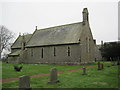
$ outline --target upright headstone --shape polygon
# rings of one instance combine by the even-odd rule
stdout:
[[[51,68],[50,75],[50,81],[47,83],[51,84],[59,82],[59,80],[57,80],[57,70],[58,69],[54,68],[52,70]]]
[[[101,64],[101,69],[104,69],[104,64]]]
[[[98,62],[98,70],[101,70],[100,62]]]
[[[81,68],[83,69],[83,71],[82,75],[86,75],[86,68],[85,67]]]
[[[20,76],[19,83],[19,89],[30,89],[30,77],[28,76],[22,76],[21,78]]]

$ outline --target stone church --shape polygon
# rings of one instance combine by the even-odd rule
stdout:
[[[43,29],[37,29],[37,26],[36,29],[33,33],[34,34],[20,35],[18,37],[11,47],[11,52],[8,57],[8,62],[11,63],[17,63],[36,64],[82,64],[93,63],[95,60],[96,59],[95,54],[95,48],[96,46],[95,41],[93,38],[89,24],[89,19],[88,15],[89,15],[87,8],[84,8],[82,14],[83,12],[83,21],[81,22],[74,23],[70,24],[57,26]]]

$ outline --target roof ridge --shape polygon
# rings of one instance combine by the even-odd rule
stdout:
[[[52,26],[47,28],[39,29],[37,31],[51,29],[49,28],[54,28],[64,26],[76,24],[83,23],[81,22],[77,22],[73,23],[66,24],[62,25],[64,24],[60,25]]]

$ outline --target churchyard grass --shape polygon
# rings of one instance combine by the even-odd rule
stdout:
[[[67,72],[60,74],[58,74],[58,80],[60,80],[60,82],[59,83],[51,84],[47,84],[47,83],[49,80],[49,76],[43,76],[39,77],[31,78],[31,88],[118,88],[118,66],[105,67],[109,64],[111,64],[112,63],[101,62],[105,64],[105,66],[103,70],[97,70],[97,65],[96,67],[88,68],[87,69],[87,75],[82,75],[82,70],[75,71],[71,72]],[[35,75],[36,74],[45,73],[49,73],[49,69],[55,67],[57,68],[58,72],[61,71],[70,70],[82,67],[84,66],[78,66],[72,65],[68,66],[68,65],[63,66],[57,65],[24,65],[23,71],[21,72],[16,72],[13,70],[6,72],[8,71],[3,71],[3,75],[8,74],[8,75],[2,77],[7,78],[11,76],[13,77],[19,76],[24,74],[26,75],[31,74]],[[18,88],[18,80],[14,81],[8,82],[4,82],[3,84],[3,88]],[[8,64],[4,63],[3,70],[7,70],[9,69],[5,69],[5,66],[10,68],[10,66],[12,70],[13,68],[13,64]],[[26,68],[31,68],[29,70],[33,71],[34,72],[27,71],[29,69]],[[13,74],[18,73],[16,74],[18,75],[13,75]],[[40,68],[41,66],[41,69],[38,69],[38,67]],[[28,69],[24,71],[25,68]],[[12,74],[9,73],[14,73]],[[35,70],[36,69],[38,70]],[[20,74],[21,73],[23,74]],[[26,73],[25,72],[26,71]]]
[[[7,78],[20,77],[18,76],[29,75],[34,75],[38,74],[49,73],[50,69],[55,67],[58,71],[58,72],[63,71],[75,69],[82,68],[83,66],[83,65],[79,66],[81,65],[53,65],[41,64],[14,64],[2,63],[2,77],[3,79]],[[23,66],[23,68],[21,72],[16,72],[14,69],[14,65],[22,66],[21,65]],[[90,64],[88,65],[84,65],[85,66],[96,65],[94,64]]]

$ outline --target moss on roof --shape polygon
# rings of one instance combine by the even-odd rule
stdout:
[[[37,46],[51,45],[58,44],[63,44],[74,43],[78,43],[79,41],[80,36],[82,29],[82,22],[77,22],[79,23],[75,23],[64,25],[52,27],[38,30],[36,30],[27,44],[26,47]]]

